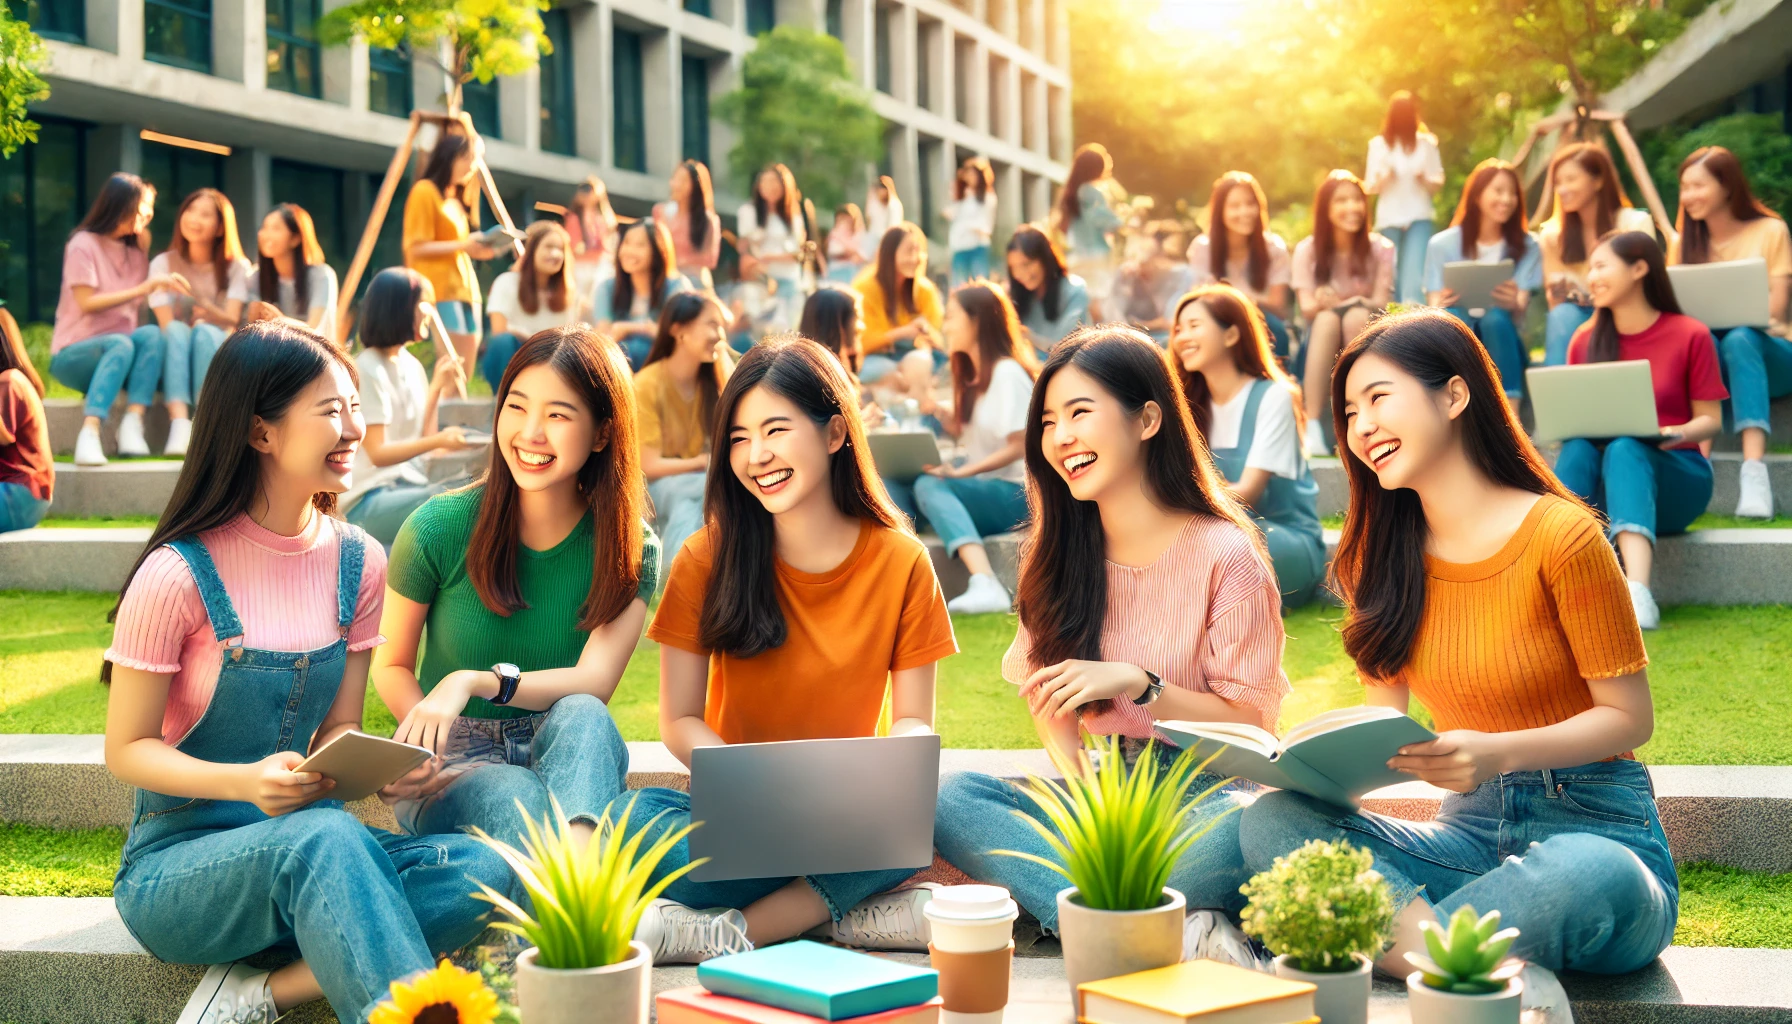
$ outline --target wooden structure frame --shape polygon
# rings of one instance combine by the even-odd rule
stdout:
[[[1626,163],[1663,238],[1670,241],[1677,238],[1677,232],[1650,174],[1647,164],[1626,123],[1624,114],[1577,105],[1574,109],[1545,117],[1533,125],[1511,161],[1521,175],[1535,145],[1546,134],[1559,131],[1558,147],[1569,142],[1596,141],[1600,134],[1598,126],[1603,124],[1611,134]],[[1534,229],[1544,221],[1553,207],[1553,182],[1547,170],[1544,175],[1542,196],[1532,213],[1530,227]]]

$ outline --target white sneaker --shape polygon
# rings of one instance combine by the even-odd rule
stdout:
[[[171,419],[169,426],[169,432],[163,455],[169,456],[178,456],[182,457],[186,455],[191,434],[191,420],[187,418]]]
[[[117,451],[121,457],[138,457],[147,456],[151,453],[146,441],[142,413],[126,412],[121,418],[118,426],[117,437],[118,442]]]
[[[1535,1011],[1525,1015],[1525,1020],[1534,1020],[1538,1024],[1573,1024],[1574,1018],[1566,992],[1554,972],[1528,962],[1520,975],[1523,988],[1520,999],[1521,1011]]]
[[[977,614],[1012,611],[1012,598],[999,580],[994,575],[979,573],[971,575],[966,590],[960,595],[947,603],[948,612],[958,614]]]
[[[78,432],[73,460],[77,466],[105,466],[108,461],[104,453],[99,428],[85,426]]]
[[[1639,627],[1644,630],[1654,630],[1659,628],[1660,622],[1659,608],[1648,586],[1632,581],[1627,581],[1629,590]]]
[[[1739,479],[1739,498],[1735,514],[1739,517],[1770,519],[1774,516],[1773,496],[1768,468],[1763,460],[1746,460],[1741,463]]]
[[[829,939],[840,944],[863,949],[925,952],[930,942],[930,927],[922,909],[932,898],[938,883],[922,883],[915,886],[873,896],[856,905],[839,922],[830,922],[811,930],[810,935]]]
[[[268,984],[270,973],[239,962],[211,966],[179,1016],[177,1024],[272,1024],[278,1017]]]
[[[1316,419],[1310,419],[1305,424],[1304,444],[1307,457],[1323,457],[1335,454],[1326,444],[1322,424]]]
[[[1183,943],[1183,960],[1208,959],[1266,973],[1273,973],[1273,960],[1261,954],[1248,937],[1222,913],[1214,910],[1196,910],[1188,914],[1185,920]]]
[[[715,957],[752,950],[754,945],[747,939],[745,918],[738,910],[722,908],[698,910],[664,898],[654,900],[642,915],[634,938],[649,947],[655,964],[680,963],[698,963]]]

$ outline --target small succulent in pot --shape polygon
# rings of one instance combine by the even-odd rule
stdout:
[[[1463,995],[1486,995],[1504,990],[1509,981],[1524,969],[1524,961],[1506,956],[1520,932],[1515,928],[1499,929],[1501,914],[1496,910],[1479,917],[1473,907],[1464,905],[1456,910],[1446,926],[1427,920],[1421,927],[1429,956],[1410,952],[1404,956],[1418,971],[1425,985],[1436,990]]]

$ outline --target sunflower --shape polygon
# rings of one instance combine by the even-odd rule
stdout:
[[[410,983],[396,981],[391,984],[390,999],[379,1004],[369,1017],[369,1024],[492,1024],[498,1013],[497,998],[478,974],[464,971],[444,958],[436,969],[418,976]]]

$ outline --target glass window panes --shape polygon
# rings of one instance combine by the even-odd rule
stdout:
[[[411,73],[411,55],[408,48],[395,49],[369,48],[369,106],[371,110],[399,117],[408,117],[413,107],[413,89]]]
[[[320,48],[315,33],[315,23],[322,16],[321,0],[265,0],[267,52],[267,87],[315,98],[322,96]]]
[[[475,128],[482,136],[495,139],[502,137],[501,128],[498,79],[494,78],[490,83],[482,83],[476,80],[465,83],[462,88],[462,106],[472,119]]]
[[[874,15],[875,31],[875,79],[876,89],[887,94],[892,94],[891,10],[883,6],[878,6]]]
[[[345,270],[359,236],[349,236],[343,209],[343,171],[336,169],[275,158],[270,167],[270,198],[274,204],[289,202],[303,207],[312,218],[317,237],[326,259],[340,274]],[[393,202],[401,207],[403,192]]]
[[[771,30],[777,25],[776,0],[746,0],[747,32],[752,37]]]
[[[545,34],[554,51],[540,59],[540,88],[541,110],[540,148],[545,151],[571,155],[576,154],[574,59],[568,13],[563,9],[552,9],[542,14]]]
[[[91,197],[85,192],[88,125],[34,114],[40,125],[38,141],[21,147],[11,158],[0,160],[0,295],[7,297],[9,309],[21,324],[52,321],[58,298],[64,244],[84,214]]]
[[[224,186],[225,159],[217,154],[144,140],[140,144],[141,161],[140,175],[156,188],[155,215],[151,225],[152,252],[159,252],[169,245],[174,235],[176,213],[183,199],[196,189],[208,187],[222,190]]]
[[[612,43],[614,165],[619,168],[640,171],[646,171],[645,116],[642,71],[642,38],[638,33],[616,28]]]
[[[844,0],[827,0],[825,12],[825,25],[827,33],[837,39],[844,41]]]
[[[711,0],[683,0],[683,9],[691,13],[706,17],[713,17]]]
[[[212,10],[211,0],[143,0],[145,58],[152,61],[209,73],[212,66],[211,44]]]
[[[8,0],[10,12],[14,18],[28,23],[40,37],[84,44],[85,8],[84,0]]]
[[[700,57],[684,56],[682,63],[682,156],[708,164],[710,157],[709,137],[710,133],[709,74],[708,62]]]

